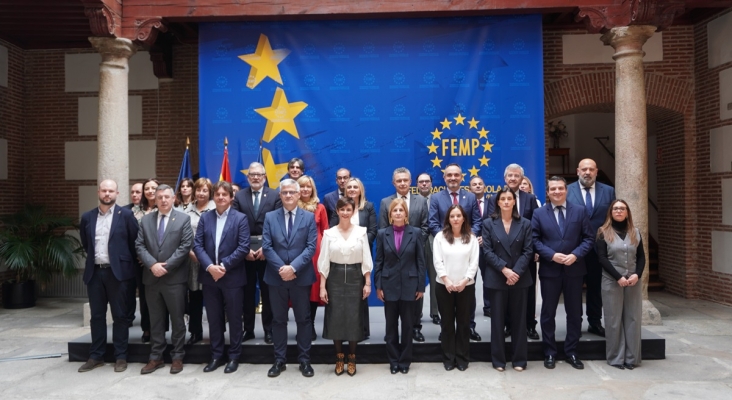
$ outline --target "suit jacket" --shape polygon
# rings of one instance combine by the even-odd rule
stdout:
[[[519,208],[518,212],[521,217],[525,218],[530,221],[532,220],[533,214],[535,210],[539,207],[537,203],[537,199],[535,195],[527,193],[520,190],[517,192],[519,199]],[[492,196],[488,200],[488,215],[484,214],[484,216],[488,217],[494,212],[495,208],[495,203],[496,199]]]
[[[429,230],[431,234],[435,235],[442,230],[446,215],[447,210],[452,204],[452,197],[449,191],[447,189],[432,194],[429,207]],[[478,237],[481,233],[481,217],[477,206],[477,202],[474,194],[461,188],[458,192],[458,202],[468,215],[470,219],[471,231]]]
[[[116,279],[120,281],[135,278],[138,266],[136,261],[135,242],[138,234],[139,224],[130,210],[126,208],[115,205],[112,209],[112,219],[108,243],[108,251],[111,268]],[[79,233],[82,245],[87,255],[83,278],[85,285],[89,283],[94,273],[95,255],[95,235],[97,219],[99,214],[98,207],[83,214],[80,223]]]
[[[130,203],[124,206],[122,207],[130,210],[134,207],[134,203]]]
[[[157,227],[158,210],[146,215],[141,219],[139,232],[136,241],[136,252],[143,265],[143,285],[153,285],[159,282],[166,285],[185,284],[188,280],[190,264],[189,252],[193,244],[193,234],[189,215],[172,208],[169,216],[162,243],[158,245],[157,234]],[[169,273],[159,278],[155,277],[150,269],[157,262],[167,263],[164,267]]]
[[[292,234],[288,237],[286,232],[284,210],[280,209],[268,212],[266,215],[263,230],[262,250],[267,262],[264,278],[266,284],[276,286],[310,286],[316,279],[312,262],[315,251],[317,239],[317,232],[314,214],[298,207],[294,218]],[[295,269],[296,279],[289,281],[283,281],[279,274],[279,269],[284,265],[290,265]]]
[[[589,217],[591,226],[595,234],[605,221],[608,209],[615,198],[615,192],[613,187],[595,181],[595,198],[592,212]],[[585,192],[582,188],[580,183],[577,181],[568,185],[567,202],[569,202],[585,207]]]
[[[530,221],[524,218],[518,220],[512,220],[508,235],[506,234],[501,217],[495,219],[489,218],[485,219],[482,224],[482,230],[483,240],[482,251],[486,264],[483,276],[483,284],[486,288],[503,290],[529,287],[533,282],[532,274],[525,273],[529,270],[529,263],[533,261],[532,225]],[[518,282],[512,286],[507,285],[505,275],[501,272],[504,267],[511,269],[520,276]]]
[[[373,203],[366,201],[363,210],[357,210],[359,217],[359,226],[366,227],[367,229],[367,235],[370,247],[373,247],[373,243],[376,237],[378,229],[376,221],[376,215]],[[340,220],[336,210],[331,215],[329,219],[329,226],[332,227],[336,226]]]
[[[250,236],[247,217],[243,214],[230,207],[218,247],[218,259],[219,265],[223,265],[226,270],[225,275],[217,281],[205,270],[209,266],[216,263],[216,228],[218,215],[216,211],[202,213],[197,227],[193,250],[200,264],[198,280],[205,285],[213,285],[225,288],[232,288],[243,287],[246,283],[246,271],[244,265],[244,260],[249,251]]]
[[[326,194],[323,199],[322,203],[326,210],[329,220],[334,213],[335,215],[336,204],[340,197],[340,193],[339,190],[335,190]]]
[[[532,224],[534,247],[540,258],[539,276],[551,278],[564,275],[571,276],[582,276],[586,274],[586,269],[584,257],[594,246],[594,235],[586,214],[585,207],[566,202],[564,235],[560,233],[559,227],[551,201],[536,210],[533,215]],[[574,254],[577,258],[576,262],[569,267],[555,262],[551,259],[557,252],[565,254]]]
[[[420,195],[410,194],[410,200],[408,206],[408,221],[410,226],[420,229],[423,240],[426,240],[429,234],[428,217],[429,211],[427,202],[427,198]],[[390,226],[388,216],[389,206],[393,200],[397,197],[397,194],[393,194],[381,200],[380,207],[378,227],[380,229]]]
[[[252,197],[252,190],[250,187],[240,190],[235,196],[232,208],[237,211],[244,214],[249,225],[249,230],[251,235],[262,235],[265,216],[268,212],[278,209],[282,207],[280,196],[275,190],[271,189],[265,185],[261,190],[259,195],[260,203],[257,215],[254,214],[254,207]]]
[[[376,288],[384,291],[384,297],[386,301],[415,301],[416,293],[425,291],[426,264],[424,258],[424,246],[425,242],[420,229],[406,224],[399,251],[396,250],[394,239],[394,231],[392,226],[387,227],[379,230],[377,236],[376,262],[374,268],[374,280]]]

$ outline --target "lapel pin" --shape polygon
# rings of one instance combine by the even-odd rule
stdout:
[[[175,221],[175,218],[170,219],[173,221]]]
[[[118,211],[118,214],[121,214],[121,211]]]

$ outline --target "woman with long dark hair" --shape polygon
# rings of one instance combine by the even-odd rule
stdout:
[[[606,356],[608,364],[619,369],[633,369],[641,363],[642,290],[640,281],[645,265],[645,255],[640,231],[634,225],[630,208],[626,201],[617,198],[608,210],[605,222],[598,230],[595,246],[599,261],[603,269],[601,289],[605,323]]]
[[[194,189],[194,181],[189,178],[182,179],[176,192],[174,206],[185,212],[185,211],[195,200],[193,191]]]
[[[442,317],[441,324],[441,343],[443,355],[443,363],[446,370],[450,371],[456,367],[461,371],[465,371],[468,367],[469,361],[470,311],[471,301],[475,296],[474,277],[477,273],[479,260],[479,247],[477,239],[472,233],[469,221],[469,217],[461,206],[456,204],[448,208],[442,230],[435,235],[433,247],[433,259],[437,277],[436,292],[439,312]]]

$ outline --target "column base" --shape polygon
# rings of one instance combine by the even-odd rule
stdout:
[[[651,301],[647,300],[643,300],[642,305],[642,326],[655,325],[663,325],[661,315],[657,308],[653,305]]]

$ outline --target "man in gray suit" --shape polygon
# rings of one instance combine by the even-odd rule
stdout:
[[[406,202],[408,209],[408,224],[416,228],[420,229],[421,233],[420,239],[424,246],[428,246],[427,241],[429,233],[428,230],[428,210],[427,201],[423,196],[410,194],[411,178],[411,172],[406,168],[400,167],[394,170],[392,183],[396,189],[396,193],[381,200],[379,212],[379,220],[378,225],[379,229],[385,228],[389,226],[388,210],[392,200],[396,198],[401,198]],[[413,323],[413,339],[419,342],[424,342],[425,338],[421,332],[422,326],[421,319],[423,304],[422,296],[417,302],[414,309]]]
[[[166,347],[165,328],[166,309],[169,313],[172,324],[171,340],[174,347],[171,353],[172,365],[169,373],[174,374],[181,372],[183,368],[185,333],[185,324],[184,320],[186,289],[189,272],[189,255],[193,242],[193,234],[189,216],[172,208],[175,198],[173,189],[165,184],[157,186],[156,197],[157,211],[144,216],[140,222],[140,228],[136,242],[136,252],[143,265],[143,281],[145,288],[151,323],[151,351],[149,362],[141,369],[141,374],[149,374],[164,366],[163,353]]]
[[[428,245],[424,246],[425,250],[425,261],[430,284],[430,317],[434,325],[441,325],[441,320],[439,314],[436,295],[436,291],[434,290],[436,282],[436,272],[434,268],[433,261],[432,248],[434,237],[432,234],[428,234]],[[417,188],[420,195],[425,198],[427,202],[428,210],[432,193],[432,178],[428,173],[424,172],[417,176]]]

